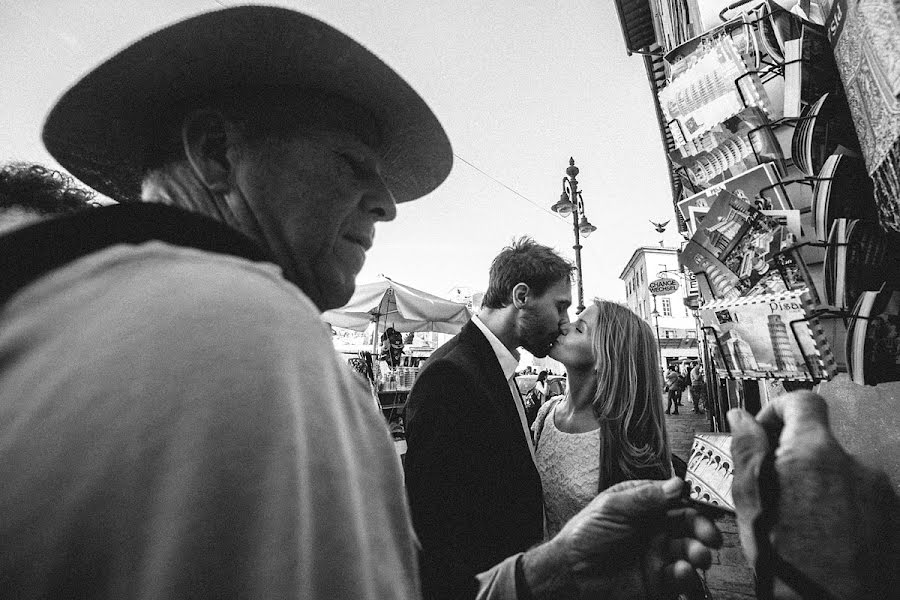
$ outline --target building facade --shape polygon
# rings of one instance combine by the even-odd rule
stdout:
[[[697,323],[692,311],[685,306],[684,298],[697,293],[695,281],[685,277],[679,269],[676,249],[656,246],[644,246],[635,250],[619,277],[625,283],[626,305],[650,325],[656,333],[661,351],[661,359],[665,366],[677,364],[685,360],[699,360]],[[655,296],[649,292],[649,283],[661,277],[675,279],[679,284],[679,289],[671,294]]]

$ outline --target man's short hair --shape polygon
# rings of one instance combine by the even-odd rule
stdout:
[[[535,295],[541,296],[552,286],[563,280],[570,281],[574,268],[571,263],[557,254],[553,249],[539,244],[529,237],[522,237],[503,249],[494,259],[490,269],[488,287],[481,305],[488,308],[502,308],[512,302],[512,290],[518,283],[525,283]]]
[[[42,215],[54,215],[71,213],[89,208],[93,205],[94,193],[76,185],[73,179],[65,174],[37,164],[23,163],[10,163],[0,167],[0,211],[16,208]]]

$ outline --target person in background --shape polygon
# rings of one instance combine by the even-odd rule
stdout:
[[[69,176],[38,164],[22,163],[9,163],[0,167],[0,234],[52,216],[72,213],[92,208],[94,204],[94,193],[77,185]]]
[[[703,368],[698,360],[694,362],[689,374],[691,399],[693,403],[693,409],[695,413],[703,414],[706,406],[706,383],[704,377]]]
[[[538,411],[546,396],[546,385],[547,371],[541,371],[538,375],[534,386],[522,397],[522,401],[525,408],[525,413],[527,426],[530,428],[536,417]]]
[[[0,410],[3,426],[0,448],[0,589],[24,597],[149,598],[416,598],[420,594],[413,532],[394,446],[362,380],[337,356],[320,312],[348,301],[378,223],[394,219],[397,205],[427,195],[447,177],[454,156],[444,131],[427,105],[394,71],[363,47],[330,26],[294,10],[240,5],[177,22],[130,45],[87,74],[58,100],[44,124],[43,140],[52,156],[74,176],[121,204],[33,223],[0,237],[0,261],[18,276],[0,281]],[[682,483],[674,479],[614,489],[592,501],[553,541],[509,557],[475,580],[466,592],[485,598],[539,597],[609,576],[613,558],[637,561],[658,591],[679,584],[686,569],[709,561],[708,545],[719,543],[710,522],[676,510]]]
[[[535,386],[535,391],[537,395],[537,403],[538,407],[546,400],[547,390],[547,382],[548,372],[545,370],[541,370],[538,374]]]
[[[670,414],[678,415],[678,398],[680,397],[679,380],[679,376],[674,366],[670,366],[665,375],[665,390],[667,393],[667,408],[665,412],[668,415],[674,407],[674,411]]]
[[[580,590],[616,591],[623,570],[642,576],[650,585],[644,590],[651,596],[662,592],[659,570],[640,567],[659,562],[647,554],[654,545],[621,546],[612,542],[578,569],[551,567],[567,554],[559,549],[600,542],[594,529],[601,525],[608,540],[616,538],[617,518],[602,517],[613,506],[624,508],[630,501],[620,494],[641,495],[640,505],[655,496],[657,503],[683,487],[677,478],[664,482],[628,482],[597,497],[567,523],[555,537],[543,543],[543,502],[540,479],[534,462],[532,440],[514,377],[520,345],[539,358],[545,356],[567,322],[571,298],[571,264],[549,248],[523,237],[501,251],[492,263],[482,309],[462,331],[433,354],[415,382],[407,406],[406,480],[415,529],[422,543],[421,566],[425,598],[467,598],[473,596],[475,580],[483,590],[512,590],[509,579],[501,576],[503,566],[521,569],[518,589],[529,588],[535,598],[566,597]],[[678,547],[685,560],[664,559],[667,584],[689,585],[692,565],[704,564],[710,555],[703,544],[718,544],[714,528],[703,519],[688,514],[693,539]],[[668,534],[662,513],[646,521],[631,507],[623,521],[647,540]],[[530,584],[532,573],[551,577],[543,583]],[[669,518],[680,519],[686,515],[676,512]]]
[[[569,375],[569,393],[562,399],[545,403],[540,410],[534,425],[537,464],[541,479],[548,536],[554,536],[567,521],[585,506],[601,491],[622,481],[636,479],[666,479],[672,475],[669,443],[661,403],[661,392],[657,378],[658,364],[655,336],[650,327],[629,309],[613,302],[596,300],[568,326],[550,350],[550,356],[564,365]]]
[[[480,311],[456,336],[435,351],[413,385],[407,405],[407,428],[406,483],[416,532],[422,543],[422,579],[426,598],[453,598],[468,586],[473,576],[508,556],[528,549],[543,538],[542,496],[524,406],[513,376],[519,359],[517,347],[523,346],[537,357],[544,357],[566,323],[571,302],[571,264],[551,249],[524,237],[502,250],[492,262],[487,290]]]
[[[678,367],[679,385],[680,390],[677,404],[680,406],[683,405],[684,399],[684,391],[689,390],[690,384],[689,376],[690,374],[690,364],[688,360],[683,360]]]

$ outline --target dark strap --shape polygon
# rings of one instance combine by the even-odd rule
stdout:
[[[22,288],[49,272],[77,259],[116,244],[138,244],[155,240],[177,245],[259,261],[275,261],[249,238],[218,221],[203,215],[160,204],[140,203],[107,206],[45,220],[0,236],[0,304],[4,303]]]

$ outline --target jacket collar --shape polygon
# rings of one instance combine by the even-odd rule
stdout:
[[[507,380],[514,375],[519,363],[519,356],[517,351],[510,351],[499,339],[477,316],[473,316],[471,320],[486,338],[498,360],[504,376]]]
[[[241,233],[207,216],[166,205],[149,203],[115,205],[85,210],[74,214],[47,219],[0,236],[0,304],[4,303],[19,290],[50,271],[82,257],[116,244],[138,244],[154,240],[216,253],[228,254],[254,261],[274,262],[270,255]]]

